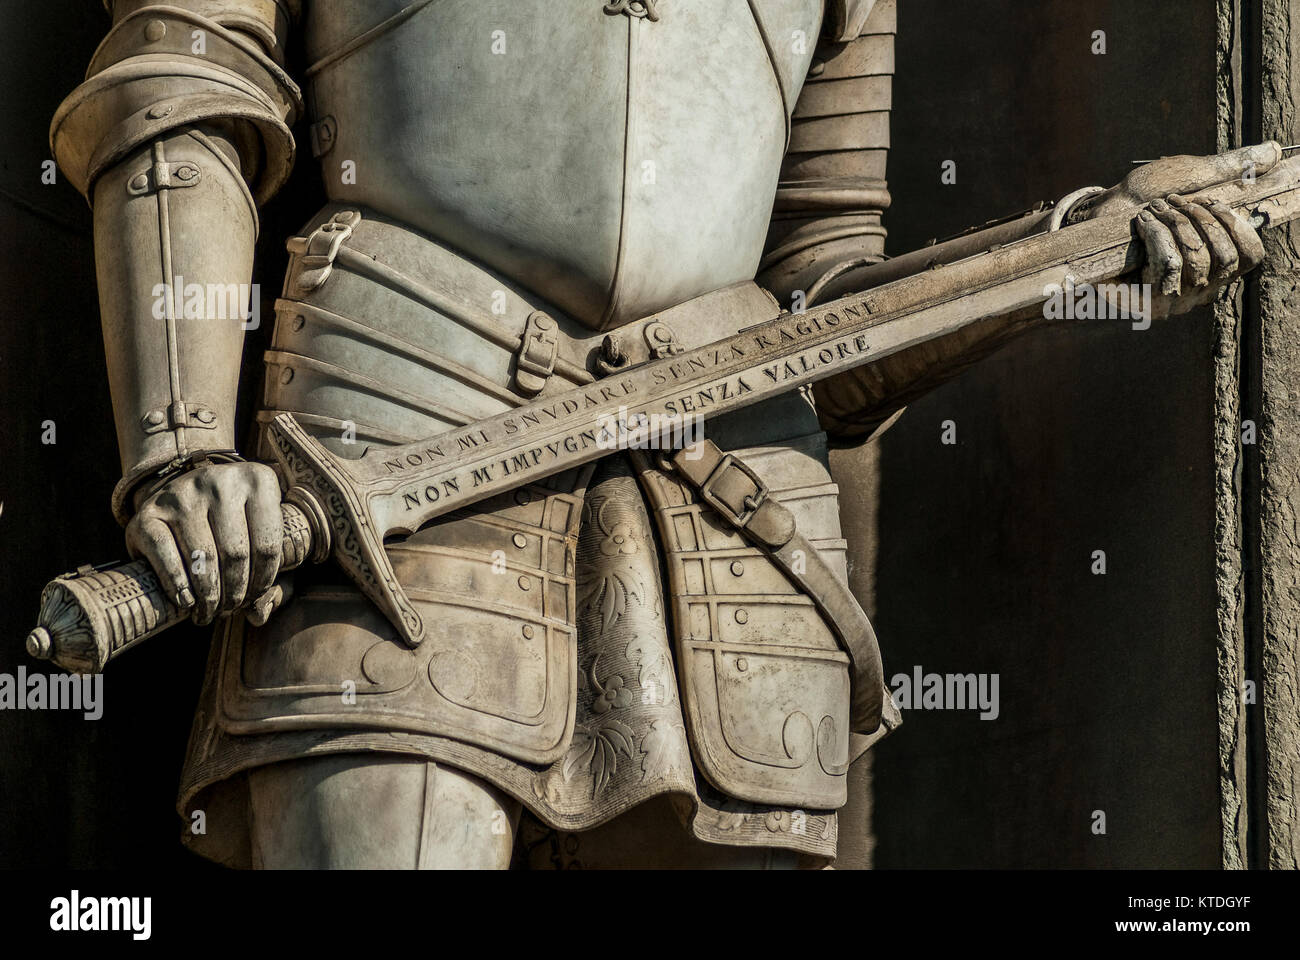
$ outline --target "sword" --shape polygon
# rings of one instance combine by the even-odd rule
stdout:
[[[546,397],[421,442],[368,450],[356,461],[334,457],[286,413],[269,423],[269,436],[285,482],[283,570],[332,556],[392,623],[403,642],[414,648],[425,639],[428,627],[399,584],[383,546],[386,537],[410,534],[432,520],[502,492],[596,460],[618,448],[605,423],[723,414],[951,333],[979,320],[1042,305],[1050,289],[1108,282],[1140,266],[1144,253],[1132,230],[1133,212],[1128,211],[1022,239],[795,314],[785,314],[699,348],[619,371],[592,384]],[[27,636],[27,652],[72,671],[97,672],[113,657],[189,616],[166,597],[146,561],[84,568],[53,580],[43,591],[37,627]],[[1300,158],[1284,159],[1258,178],[1231,181],[1188,195],[1192,201],[1227,203],[1262,228],[1300,218]]]

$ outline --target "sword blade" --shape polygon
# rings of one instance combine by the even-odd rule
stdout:
[[[601,432],[621,417],[718,416],[958,330],[977,321],[1043,304],[1051,285],[1103,283],[1123,275],[1141,264],[1141,245],[1133,239],[1129,213],[1038,235],[794,315],[788,314],[697,349],[639,366],[586,387],[574,388],[421,442],[370,451],[345,465],[365,493],[375,526],[389,534],[408,533],[437,517],[515,487],[586,464],[618,449],[616,439]],[[1284,160],[1253,183],[1229,183],[1198,194],[1193,199],[1221,199],[1258,220],[1276,225],[1300,215],[1300,160]]]

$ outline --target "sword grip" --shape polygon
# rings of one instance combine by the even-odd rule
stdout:
[[[139,560],[96,567],[86,566],[52,580],[42,593],[37,627],[27,636],[26,649],[32,657],[51,661],[68,672],[99,673],[110,660],[144,640],[188,618],[191,610],[178,608],[165,593],[148,561]],[[318,514],[297,488],[290,495],[291,502],[282,503],[283,531],[281,571],[293,570],[309,559],[318,561],[328,555],[329,531],[321,526],[324,514]]]

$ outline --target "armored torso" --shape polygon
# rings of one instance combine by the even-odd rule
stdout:
[[[320,0],[304,5],[312,138],[330,201],[295,238],[266,370],[261,421],[286,412],[338,457],[440,434],[581,385],[595,398],[618,369],[715,341],[782,311],[776,297],[754,281],[766,244],[820,271],[820,243],[882,232],[855,219],[870,199],[859,167],[880,161],[878,143],[862,139],[857,75],[884,67],[865,47],[887,47],[893,5],[881,5],[882,40],[826,47],[796,111],[824,15],[822,0],[562,0],[385,0],[381,4]],[[322,753],[404,753],[463,771],[518,799],[548,830],[594,830],[655,797],[669,797],[695,841],[832,856],[849,763],[865,746],[851,732],[849,660],[810,594],[648,454],[636,450],[460,510],[386,546],[397,580],[435,632],[416,650],[405,648],[366,598],[326,567],[299,575],[291,607],[259,629],[232,620],[215,645],[182,787],[182,807],[211,806],[232,772]],[[745,461],[836,581],[846,579],[836,493],[814,408],[793,392],[707,426],[721,448]],[[828,3],[830,34],[857,30],[844,3]]]
[[[525,805],[545,832],[597,831],[652,801],[687,825],[698,856],[715,844],[833,856],[848,767],[885,712],[874,632],[845,584],[845,552],[824,435],[806,392],[774,397],[731,417],[712,416],[713,387],[678,397],[681,413],[709,415],[710,438],[667,461],[650,450],[686,440],[684,420],[665,437],[625,439],[615,404],[627,369],[715,342],[816,297],[847,268],[879,259],[895,0],[130,0],[107,0],[115,26],[52,124],[51,145],[68,177],[94,203],[102,306],[124,471],[114,499],[120,519],[191,466],[233,458],[236,386],[243,327],[208,297],[204,324],[156,292],[187,278],[238,291],[250,274],[258,206],[290,176],[303,107],[329,203],[295,237],[266,366],[260,421],[285,413],[344,462],[366,449],[427,439],[476,448],[475,421],[501,414],[508,425],[590,411],[595,422],[562,445],[627,444],[598,464],[527,482],[527,443],[500,465],[518,486],[387,541],[388,579],[434,629],[412,648],[343,572],[327,563],[298,573],[287,608],[259,626],[224,617],[197,712],[180,795],[181,811],[203,810],[211,829],[191,841],[221,863],[273,864],[310,853],[324,863],[406,863],[388,829],[370,850],[379,805],[415,837],[415,861],[493,859],[503,841],[442,837],[435,809],[472,802],[497,814]],[[212,522],[217,486],[168,519],[137,513],[184,548],[190,517]],[[313,803],[358,792],[341,819]],[[285,68],[296,29],[307,67]],[[221,473],[244,481],[270,472],[241,466]],[[324,794],[300,780],[330,770]],[[336,525],[337,550],[356,542]],[[636,847],[605,837],[594,848]]]
[[[823,0],[658,0],[654,3],[588,0],[528,4],[513,0],[382,0],[361,4],[339,0],[315,0],[305,6],[308,102],[313,113],[313,140],[331,200],[366,206],[441,240],[555,304],[583,324],[596,329],[611,328],[725,285],[753,278],[762,253],[794,104],[808,70],[823,14]]]

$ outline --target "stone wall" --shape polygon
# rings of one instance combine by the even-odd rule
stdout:
[[[1221,863],[1216,596],[1215,323],[1208,309],[1137,332],[1120,323],[1032,334],[911,407],[880,443],[875,608],[887,673],[997,673],[1001,712],[996,720],[979,720],[975,712],[910,711],[901,732],[880,746],[873,761],[877,867],[1207,867]],[[1213,0],[988,2],[965,4],[902,0],[899,11],[888,250],[894,254],[1089,184],[1111,185],[1139,159],[1216,151],[1216,10]],[[955,162],[956,184],[941,183],[944,162]],[[956,445],[941,443],[945,420],[956,428]],[[1094,574],[1094,551],[1105,551],[1106,573]],[[1102,30],[1106,53],[1093,53]]]

